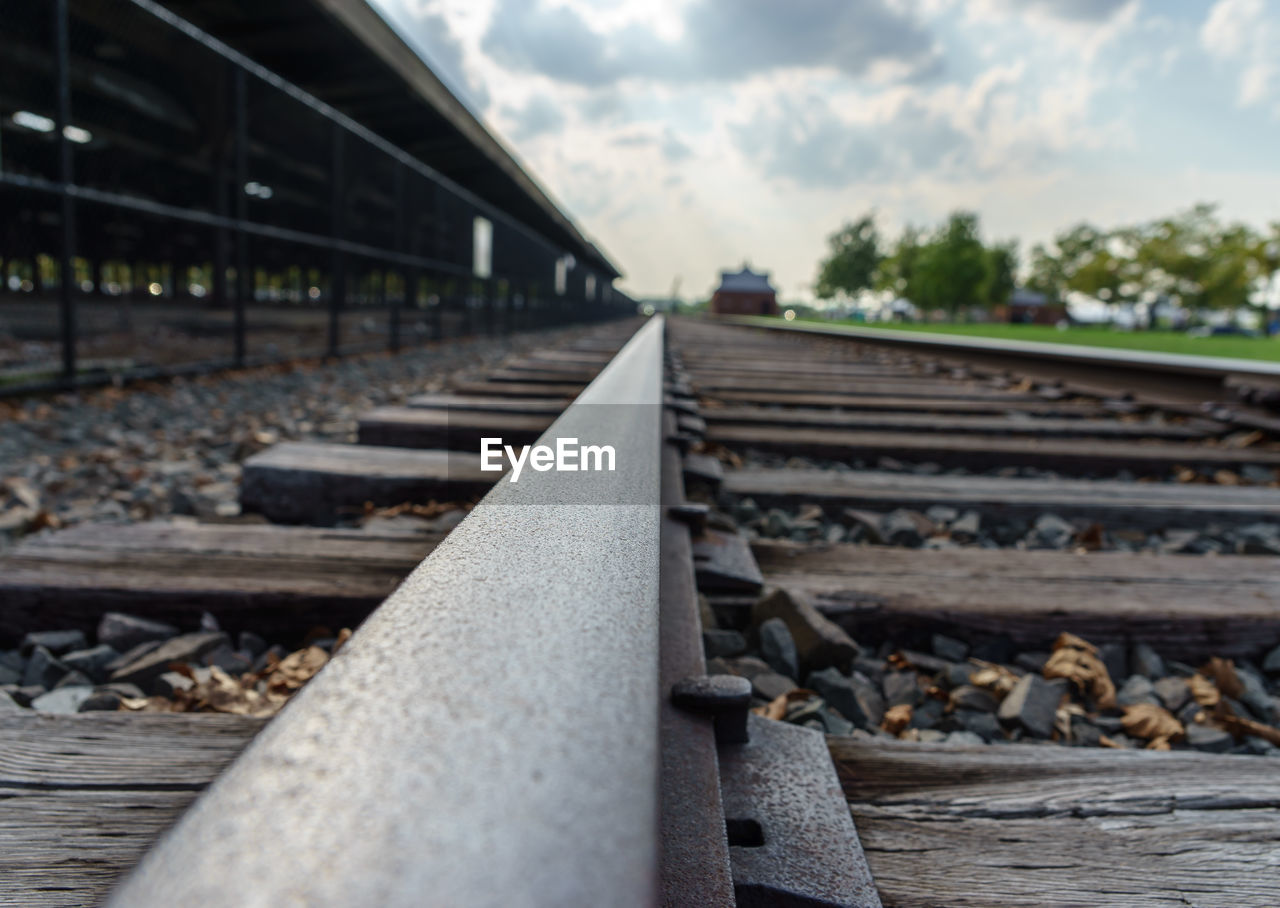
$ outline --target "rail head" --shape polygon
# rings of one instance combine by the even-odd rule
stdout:
[[[724,323],[800,333],[843,337],[865,342],[933,351],[937,353],[980,353],[1102,367],[1110,367],[1209,378],[1224,378],[1229,375],[1255,376],[1271,378],[1280,377],[1280,362],[1096,347],[1080,345],[951,335],[938,333],[868,328],[845,325],[800,324],[762,316],[716,316],[716,320]]]
[[[530,472],[517,483],[502,480],[161,840],[112,896],[117,906],[380,905],[646,905],[656,902],[658,849],[658,670],[659,506],[663,339],[660,317],[648,322],[539,441],[552,444],[555,438],[608,439],[619,451],[614,472]]]

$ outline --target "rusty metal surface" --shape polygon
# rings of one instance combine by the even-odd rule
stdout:
[[[669,508],[662,522],[661,614],[660,709],[661,771],[661,858],[662,904],[668,908],[705,908],[735,905],[721,801],[719,774],[712,718],[679,710],[664,694],[683,678],[706,673],[688,526],[670,514],[670,507],[684,501],[680,454],[670,443],[663,450],[663,501]],[[670,427],[675,423],[670,412],[663,417]]]
[[[709,529],[693,541],[693,553],[698,590],[709,594],[742,593],[757,593],[763,586],[763,577],[746,539],[738,534]]]
[[[822,732],[750,715],[749,743],[721,748],[720,754],[722,796],[727,824],[734,836],[729,849],[738,908],[790,908],[794,906],[855,906],[859,908],[880,908],[881,904]]]
[[[114,906],[417,905],[488,906],[651,905],[659,901],[659,749],[654,730],[659,723],[659,465],[662,323],[657,317],[644,326],[580,399],[615,406],[571,407],[548,432],[588,438],[603,431],[627,445],[614,473],[533,473],[518,484],[500,482],[145,858],[112,897]],[[566,498],[582,499],[582,483],[598,483],[601,499],[650,503],[561,505]]]

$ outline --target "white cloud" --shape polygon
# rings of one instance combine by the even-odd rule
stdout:
[[[1210,56],[1239,68],[1238,102],[1242,107],[1261,106],[1280,98],[1280,66],[1277,62],[1277,47],[1280,43],[1280,23],[1269,17],[1264,0],[1217,0],[1200,30],[1200,42]],[[1272,110],[1280,116],[1280,103],[1276,103]]]

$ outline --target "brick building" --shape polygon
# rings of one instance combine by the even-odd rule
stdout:
[[[711,298],[710,311],[714,314],[753,315],[778,315],[778,308],[775,290],[770,283],[767,273],[755,273],[744,264],[743,268],[736,272],[725,271],[721,273],[721,283]]]

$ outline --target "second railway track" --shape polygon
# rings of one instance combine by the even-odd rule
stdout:
[[[1280,787],[1267,754],[1280,753],[1280,558],[1280,449],[1265,411],[1230,407],[1186,385],[1166,398],[915,351],[693,320],[596,327],[580,340],[361,417],[358,444],[281,443],[244,463],[242,504],[273,524],[85,526],[33,538],[0,561],[0,624],[17,699],[106,695],[113,680],[157,697],[160,671],[97,664],[34,631],[80,631],[83,652],[109,610],[192,629],[207,610],[219,625],[193,663],[237,656],[223,630],[291,642],[313,626],[359,627],[349,642],[320,642],[322,669],[271,722],[239,715],[135,714],[128,711],[58,714],[14,706],[0,714],[1,903],[83,905],[113,894],[117,905],[227,904],[834,905],[1271,905],[1280,886],[1272,845],[1280,832]],[[570,437],[617,447],[615,472],[528,472],[513,484],[479,469],[481,438],[523,445]],[[364,512],[479,499],[464,521],[449,517],[408,533],[358,525]],[[236,682],[253,691],[276,682],[250,669]]]

